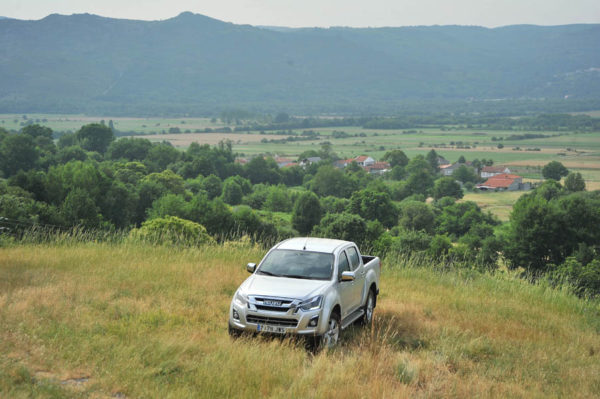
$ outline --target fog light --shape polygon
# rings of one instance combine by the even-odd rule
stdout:
[[[318,325],[319,317],[317,316],[311,319],[308,324],[309,327],[316,327]]]
[[[233,318],[237,320],[240,320],[240,317],[237,311],[234,309],[232,313]]]

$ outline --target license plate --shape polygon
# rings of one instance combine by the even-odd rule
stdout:
[[[259,325],[261,324],[257,325],[257,331],[262,332],[273,333],[280,334],[284,334],[286,333],[286,329],[284,327],[280,327],[267,325]]]

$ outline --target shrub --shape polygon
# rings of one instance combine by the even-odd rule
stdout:
[[[130,233],[130,238],[138,239],[156,244],[165,243],[184,245],[188,246],[200,244],[213,243],[214,239],[208,234],[204,226],[194,222],[173,216],[168,216],[163,218],[157,218],[144,222],[139,229],[133,229]]]

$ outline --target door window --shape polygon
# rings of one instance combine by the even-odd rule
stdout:
[[[341,280],[342,273],[345,271],[351,271],[347,256],[346,256],[345,252],[342,251],[339,256],[338,265],[338,280]]]
[[[355,270],[359,267],[360,263],[359,256],[357,251],[355,247],[351,247],[347,249],[348,256],[350,260],[351,270]]]

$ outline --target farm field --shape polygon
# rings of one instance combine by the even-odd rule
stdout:
[[[600,331],[598,302],[586,302],[563,291],[529,283],[504,272],[493,275],[454,271],[444,273],[422,268],[407,259],[383,259],[382,286],[372,331],[351,326],[338,349],[313,355],[289,340],[247,338],[231,341],[226,328],[228,306],[235,289],[247,275],[243,264],[260,259],[266,251],[240,242],[199,248],[153,247],[135,243],[107,244],[60,241],[56,244],[8,246],[0,249],[0,397],[14,398],[37,397],[152,398],[189,397],[222,398],[270,397],[345,398],[380,397],[596,397],[600,386]]]

